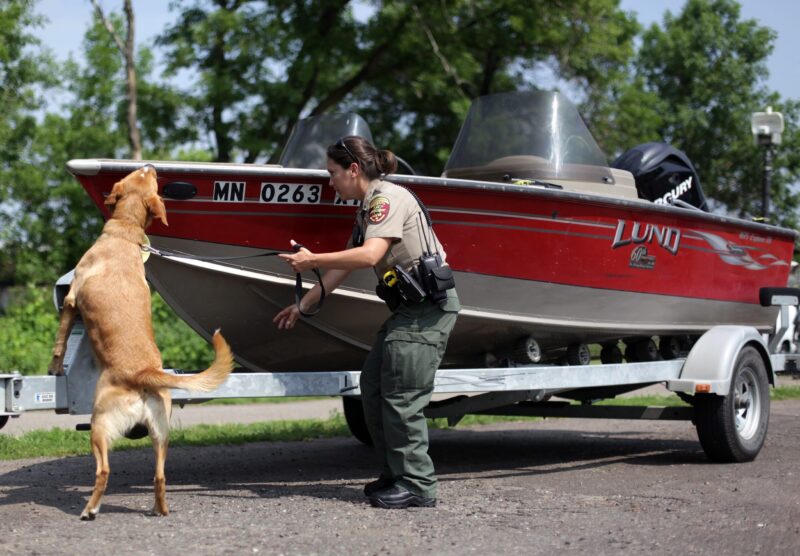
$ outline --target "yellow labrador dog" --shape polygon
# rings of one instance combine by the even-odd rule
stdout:
[[[159,198],[155,167],[146,164],[115,184],[105,202],[112,214],[100,236],[78,263],[69,292],[65,299],[49,372],[62,375],[65,347],[74,319],[79,311],[84,322],[100,371],[95,393],[91,423],[91,445],[97,464],[95,486],[91,497],[80,518],[86,520],[95,519],[110,475],[108,452],[113,441],[137,425],[145,425],[152,439],[156,458],[154,515],[168,515],[164,468],[168,443],[171,402],[169,388],[181,388],[194,391],[212,391],[225,381],[233,367],[233,357],[229,346],[218,330],[214,335],[215,360],[207,370],[195,375],[176,376],[163,371],[160,353],[155,343],[151,320],[150,290],[146,282],[140,246],[145,240],[144,231],[156,217],[167,225],[164,202]]]

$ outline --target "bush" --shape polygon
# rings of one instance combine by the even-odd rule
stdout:
[[[46,374],[58,325],[58,316],[53,304],[51,287],[29,287],[16,289],[5,315],[0,316],[0,372],[17,371],[25,375]],[[164,367],[191,370],[205,369],[213,359],[213,349],[183,321],[172,310],[155,291],[152,298],[153,326],[157,344],[161,350]]]
[[[190,328],[167,304],[160,295],[154,292],[152,296],[152,303],[153,325],[157,344],[161,352],[164,367],[188,370],[201,370],[207,368],[213,360],[214,355],[213,348],[201,337]]]
[[[51,288],[28,287],[15,289],[5,315],[0,316],[0,372],[18,371],[23,374],[46,374],[58,324],[58,316],[53,305]]]

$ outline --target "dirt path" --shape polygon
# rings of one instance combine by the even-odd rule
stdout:
[[[757,461],[748,464],[718,465],[707,462],[690,423],[569,420],[432,431],[432,453],[440,479],[440,503],[434,510],[382,511],[367,506],[360,489],[375,473],[372,452],[352,439],[172,449],[166,469],[172,515],[159,519],[144,515],[151,505],[152,454],[142,451],[111,454],[112,478],[102,511],[95,523],[77,520],[93,481],[94,464],[90,457],[0,462],[0,554],[73,554],[79,551],[116,554],[162,554],[189,551],[193,554],[549,554],[556,552],[587,554],[651,553],[660,554],[800,554],[800,401],[774,402],[768,440]]]

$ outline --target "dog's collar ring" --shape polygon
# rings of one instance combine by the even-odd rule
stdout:
[[[151,252],[150,246],[151,244],[149,238],[143,234],[143,239],[140,245],[141,255],[143,263],[147,263],[146,262],[150,256]]]

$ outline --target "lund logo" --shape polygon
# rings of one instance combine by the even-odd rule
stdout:
[[[215,201],[221,201],[240,202],[244,201],[245,186],[245,182],[215,181],[212,200]]]
[[[626,229],[628,222],[624,220],[618,220],[615,236],[612,245],[612,250],[629,244],[637,244],[652,243],[655,241],[659,245],[674,255],[678,253],[681,236],[681,232],[677,229],[665,226],[659,226],[652,224],[642,224],[638,222],[632,222],[630,233],[626,235]]]

